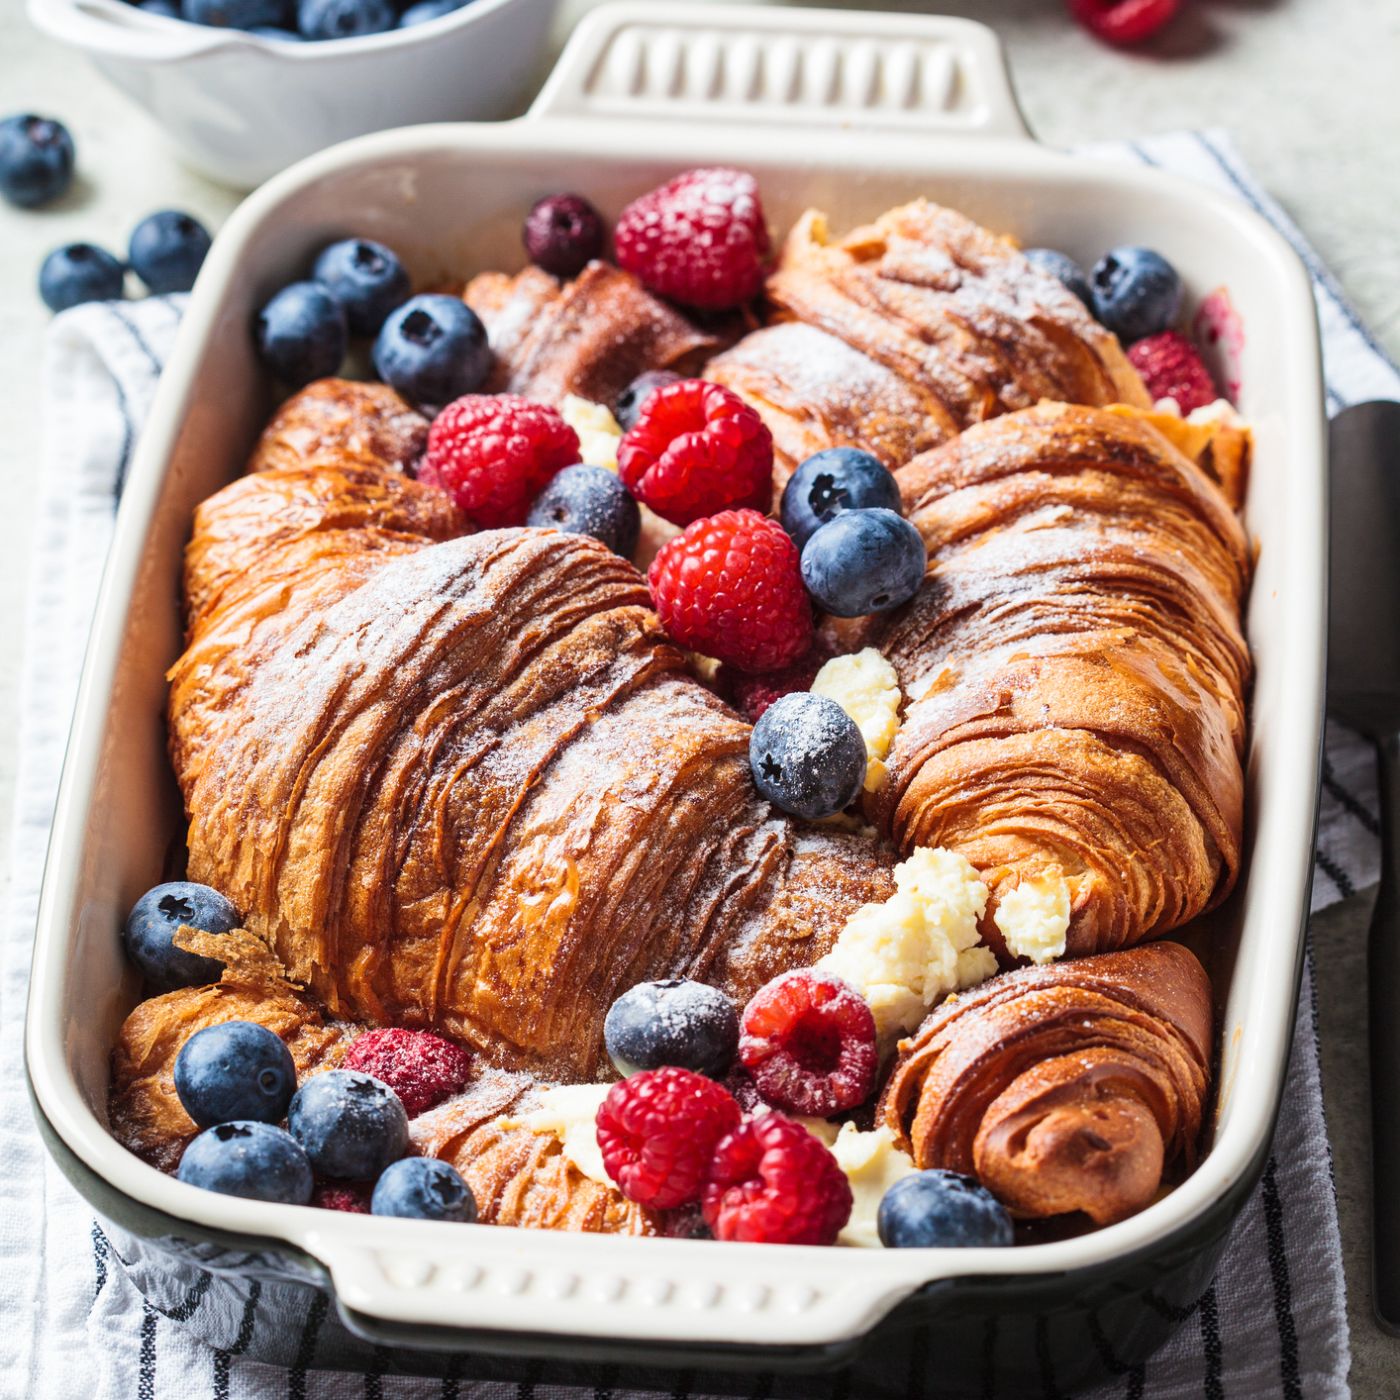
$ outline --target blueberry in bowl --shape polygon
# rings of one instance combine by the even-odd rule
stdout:
[[[750,741],[750,764],[756,787],[763,796],[781,810],[812,821],[831,816],[847,808],[861,792],[867,768],[867,752],[859,727],[834,700],[807,692],[791,692],[770,704],[754,727]]]
[[[881,1199],[877,1219],[880,1241],[887,1248],[1007,1247],[1013,1244],[1013,1226],[1009,1213],[990,1191],[970,1177],[943,1169],[926,1169],[906,1175],[894,1183]]]
[[[261,1201],[303,1205],[311,1200],[315,1179],[306,1153],[284,1128],[253,1120],[224,1123],[205,1130],[186,1147],[177,1172],[178,1180],[206,1190]]]
[[[276,378],[293,389],[337,372],[344,359],[348,343],[348,323],[343,305],[325,288],[316,282],[298,282],[281,289],[258,313],[254,328],[258,354]]]
[[[379,377],[404,397],[418,404],[440,407],[481,388],[492,368],[493,357],[482,321],[460,298],[438,294],[421,294],[411,298],[388,315],[374,343],[372,358]]]
[[[212,27],[248,30],[261,26],[280,26],[285,22],[288,12],[285,0],[182,0],[181,17],[191,22]]]
[[[536,527],[554,528],[566,533],[586,535],[598,540],[621,557],[630,559],[636,548],[640,530],[640,511],[637,503],[615,474],[602,467],[581,464],[568,467],[558,473],[535,501],[527,518],[527,524]]]
[[[838,617],[858,617],[889,610],[907,601],[919,590],[928,560],[923,540],[916,527],[891,509],[852,510],[838,515],[815,531],[803,546],[801,564],[802,578],[813,598],[826,611]]]
[[[1126,345],[1168,329],[1177,319],[1183,301],[1183,284],[1174,267],[1159,253],[1149,248],[1128,245],[1112,249],[1097,262],[1092,273],[1093,308],[1098,319]]]
[[[781,524],[801,550],[820,527],[846,511],[878,508],[898,512],[901,506],[899,488],[893,476],[880,460],[869,453],[853,448],[840,447],[822,450],[801,463],[784,488],[779,511]]]
[[[378,332],[387,316],[410,295],[410,277],[397,255],[385,245],[368,239],[356,238],[332,243],[317,256],[311,278],[326,288],[343,306],[351,335],[370,336]]]
[[[279,1036],[256,1022],[237,1020],[204,1027],[185,1041],[175,1061],[174,1086],[182,1107],[201,1129],[239,1119],[278,1124],[284,1117],[296,1088],[296,1068],[287,1046]]]
[[[163,991],[218,982],[224,967],[219,961],[178,948],[172,939],[182,926],[213,934],[223,934],[242,926],[238,909],[223,895],[206,885],[184,881],[163,883],[146,892],[134,905],[121,931],[127,956],[143,974],[150,987]]]
[[[637,983],[614,1002],[604,1022],[605,1045],[616,1070],[624,1076],[665,1065],[677,1066],[719,1079],[729,1070],[739,1043],[739,1019],[733,1003],[720,989],[686,978]]]
[[[408,1119],[402,1103],[391,1088],[373,1076],[346,1070],[330,1070],[308,1079],[291,1100],[287,1114],[288,1128],[319,1175],[340,1180],[373,1180],[408,1149]]]
[[[473,1223],[477,1217],[477,1206],[473,1195],[465,1180],[450,1164],[435,1157],[408,1157],[393,1163],[383,1171],[375,1185],[371,1199],[371,1213],[376,1215],[466,1223]]]
[[[395,28],[399,19],[389,0],[299,0],[297,7],[297,29],[304,38],[315,40],[345,39],[383,32]]]
[[[1092,311],[1093,307],[1093,288],[1088,276],[1080,265],[1068,255],[1056,249],[1041,247],[1033,247],[1025,250],[1025,257],[1034,267],[1059,281]]]

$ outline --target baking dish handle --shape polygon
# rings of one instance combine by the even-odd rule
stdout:
[[[625,0],[595,9],[577,28],[529,113],[536,119],[659,121],[790,127],[805,132],[846,129],[926,137],[929,133],[1025,139],[1030,135],[1015,98],[1000,41],[987,25],[955,17],[680,3],[657,4]]]

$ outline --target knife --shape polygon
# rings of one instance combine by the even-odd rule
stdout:
[[[1400,1335],[1400,403],[1379,400],[1348,407],[1332,420],[1330,431],[1330,587],[1328,709],[1334,717],[1375,741],[1379,756],[1382,873],[1367,946],[1372,1134],[1373,1298],[1378,1325],[1389,1334]]]

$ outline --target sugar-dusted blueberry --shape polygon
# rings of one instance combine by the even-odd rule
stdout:
[[[279,1036],[256,1022],[238,1020],[207,1026],[187,1039],[177,1055],[173,1076],[176,1092],[183,1108],[201,1129],[229,1121],[248,1120],[276,1123],[283,1119],[296,1088],[296,1068],[287,1046]]]
[[[531,507],[526,523],[531,526],[557,529],[566,533],[586,535],[600,541],[620,556],[630,559],[636,548],[640,529],[640,509],[615,473],[601,467],[581,464],[566,468],[553,478]]]
[[[1005,1207],[985,1188],[970,1177],[943,1169],[926,1169],[902,1177],[885,1192],[878,1209],[877,1224],[881,1244],[891,1248],[1003,1247],[1012,1245],[1014,1236],[1012,1221]]]
[[[297,28],[305,38],[319,40],[343,39],[383,32],[396,27],[398,15],[390,0],[297,0]]]
[[[369,1075],[346,1070],[330,1070],[309,1078],[294,1095],[288,1110],[288,1129],[302,1146],[318,1175],[341,1180],[367,1180],[376,1178],[384,1169],[404,1155],[408,1145],[408,1119],[401,1101],[389,1086]]]
[[[819,607],[838,617],[858,617],[895,608],[915,595],[923,579],[927,561],[925,545],[916,527],[892,510],[874,509],[842,513],[813,532],[802,551],[801,571],[804,583]]]
[[[1090,309],[1093,310],[1093,290],[1088,276],[1082,267],[1070,256],[1056,249],[1039,247],[1025,249],[1025,257],[1040,271],[1058,280]]]
[[[176,1175],[182,1182],[210,1191],[262,1201],[302,1205],[310,1202],[314,1186],[313,1172],[304,1149],[284,1129],[258,1120],[228,1122],[206,1129],[186,1146]]]
[[[206,885],[181,881],[161,884],[143,894],[127,917],[122,934],[126,952],[152,989],[162,991],[217,982],[224,971],[222,962],[178,948],[172,940],[181,926],[221,935],[242,925],[238,909],[224,896]]]
[[[1099,260],[1092,272],[1093,306],[1097,318],[1125,344],[1156,334],[1172,326],[1179,314],[1183,297],[1182,282],[1174,267],[1157,251],[1137,246],[1123,246],[1111,250]]]
[[[337,298],[345,309],[349,329],[353,335],[371,336],[378,332],[388,314],[408,298],[411,286],[409,275],[398,256],[384,244],[361,237],[332,243],[318,255],[311,275]]]
[[[476,1201],[466,1181],[449,1163],[433,1157],[408,1157],[392,1163],[380,1176],[373,1190],[371,1212],[377,1215],[466,1223],[473,1223],[477,1217]]]
[[[399,28],[409,28],[441,18],[456,11],[464,6],[469,0],[420,0],[403,10],[399,17],[398,24]]]
[[[752,730],[749,755],[754,780],[761,794],[781,810],[812,820],[831,816],[847,807],[860,794],[866,773],[867,755],[864,741],[853,719],[833,700],[806,692],[796,692],[780,697],[764,713]]]
[[[880,508],[898,512],[901,506],[900,493],[895,479],[880,460],[869,453],[853,448],[839,447],[824,450],[805,460],[790,477],[783,491],[779,512],[782,525],[801,550],[819,527],[846,511]]]
[[[622,392],[613,406],[614,416],[624,431],[629,431],[635,425],[641,409],[647,398],[658,389],[679,382],[682,376],[670,371],[648,371],[636,377]]]
[[[599,212],[585,199],[575,193],[546,196],[533,206],[524,223],[522,238],[528,255],[535,264],[558,278],[573,278],[602,252],[605,236],[605,227]]]
[[[183,0],[183,18],[195,23],[216,27],[249,30],[259,27],[283,25],[289,16],[286,0]]]
[[[494,363],[484,324],[460,298],[441,294],[419,294],[389,313],[372,348],[374,365],[381,378],[404,397],[420,405],[439,407],[482,388]]]
[[[259,312],[255,322],[255,338],[259,354],[267,368],[285,385],[294,388],[337,373],[344,359],[348,343],[348,328],[344,309],[336,298],[318,283],[303,280],[283,288]]]
[[[191,289],[211,245],[211,238],[204,226],[191,215],[177,210],[166,210],[152,214],[140,222],[131,235],[128,251],[128,263],[152,293],[161,294],[187,291]]]
[[[0,120],[0,192],[11,204],[26,208],[38,207],[60,197],[71,186],[75,161],[75,151],[70,133],[60,121],[30,113],[22,113]]]
[[[41,266],[38,282],[41,297],[50,310],[59,312],[87,302],[116,300],[122,298],[125,270],[123,264],[107,251],[89,243],[80,242],[61,246],[48,255]]]
[[[609,1056],[619,1073],[626,1076],[640,1070],[675,1065],[719,1079],[728,1071],[738,1046],[739,1018],[729,998],[717,988],[686,978],[639,983],[624,993],[611,1006],[604,1023],[604,1037]]]

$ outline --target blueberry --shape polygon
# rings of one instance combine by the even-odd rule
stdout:
[[[222,962],[192,953],[176,947],[171,939],[181,925],[218,935],[242,926],[237,908],[221,894],[207,886],[190,882],[170,882],[152,888],[137,901],[127,918],[122,935],[127,954],[153,988],[163,991],[218,982],[224,969]]]
[[[183,18],[192,22],[208,26],[246,30],[268,26],[281,26],[289,16],[285,0],[183,0]]]
[[[820,526],[846,511],[879,508],[898,512],[901,506],[900,493],[895,479],[879,459],[866,452],[845,446],[819,452],[802,463],[793,474],[784,489],[780,504],[780,517],[783,527],[801,550]]]
[[[294,1095],[288,1111],[288,1129],[303,1147],[317,1174],[344,1180],[371,1180],[404,1154],[408,1145],[408,1120],[400,1099],[386,1083],[372,1076],[346,1070],[332,1070],[311,1077]]]
[[[398,16],[389,0],[297,0],[297,28],[306,39],[325,40],[357,37],[386,31],[396,26]]]
[[[439,407],[481,388],[490,373],[494,360],[482,321],[459,297],[426,293],[414,297],[389,314],[373,346],[373,362],[380,377],[404,397],[419,404]]]
[[[449,1163],[433,1157],[408,1157],[395,1162],[385,1169],[375,1185],[371,1201],[371,1212],[376,1215],[471,1223],[477,1219],[476,1201],[465,1180]]]
[[[536,500],[528,515],[527,524],[536,527],[553,527],[564,532],[586,535],[600,541],[620,556],[630,559],[636,548],[640,527],[640,512],[636,502],[613,472],[597,466],[574,465],[559,472]]]
[[[1097,318],[1126,344],[1163,331],[1175,322],[1181,307],[1183,288],[1177,271],[1157,252],[1143,247],[1125,246],[1112,249],[1096,264],[1092,272],[1093,306]]]
[[[71,185],[75,160],[74,146],[68,130],[58,121],[33,114],[19,114],[0,120],[0,193],[12,204],[27,208],[40,206],[62,196]]]
[[[191,216],[180,211],[166,210],[151,215],[141,221],[131,235],[128,251],[129,265],[153,293],[162,294],[187,291],[191,289],[211,244],[210,236],[202,224]]]
[[[1066,254],[1056,249],[1038,247],[1025,249],[1025,257],[1040,271],[1058,280],[1088,307],[1093,310],[1093,290],[1087,275],[1077,262]]]
[[[543,198],[534,205],[526,219],[523,230],[523,242],[531,261],[558,278],[576,277],[602,251],[606,229],[596,209],[579,195],[561,194]]]
[[[924,543],[916,527],[892,510],[876,509],[844,512],[819,528],[808,540],[801,554],[801,573],[807,589],[826,612],[839,617],[856,617],[892,609],[914,596],[923,580],[927,560]]]
[[[50,310],[58,312],[83,303],[120,299],[123,295],[125,269],[119,261],[105,250],[88,243],[74,243],[59,247],[47,256],[40,269],[38,284],[41,297]]]
[[[314,1185],[312,1168],[303,1149],[284,1129],[259,1121],[221,1123],[204,1131],[187,1144],[176,1175],[182,1182],[208,1190],[255,1200],[306,1205],[311,1199]]]
[[[147,14],[172,19],[183,19],[179,5],[172,0],[137,0],[136,8]]]
[[[947,1170],[929,1169],[903,1176],[886,1191],[879,1205],[877,1221],[880,1240],[887,1248],[1002,1247],[1013,1244],[1013,1227],[1009,1213],[988,1190],[967,1176]]]
[[[814,821],[840,812],[858,797],[864,782],[867,759],[864,741],[856,724],[834,700],[806,692],[793,692],[779,698],[762,714],[751,734],[749,757],[755,783],[762,796],[782,810]]]
[[[411,5],[400,14],[398,22],[399,28],[407,28],[438,19],[455,12],[466,4],[469,0],[418,0],[418,3]]]
[[[350,333],[369,336],[378,332],[388,314],[408,298],[410,291],[409,275],[396,254],[385,245],[366,239],[350,239],[331,244],[318,255],[313,268],[313,279],[327,288],[344,306]]]
[[[296,1087],[296,1068],[288,1049],[280,1037],[255,1021],[232,1021],[205,1027],[186,1040],[177,1056],[173,1077],[177,1096],[188,1115],[202,1128],[237,1120],[254,1120],[273,1124],[282,1121]]]
[[[680,381],[682,376],[670,371],[648,371],[635,378],[621,393],[615,403],[613,410],[615,418],[624,431],[628,431],[635,425],[642,406],[646,400],[655,390]]]
[[[344,308],[325,288],[314,282],[297,282],[282,289],[260,310],[255,323],[255,339],[260,357],[274,375],[293,389],[336,373],[344,360],[348,342],[348,329]]]
[[[636,984],[613,1003],[604,1022],[605,1044],[613,1064],[621,1075],[672,1064],[717,1078],[724,1076],[736,1053],[739,1035],[738,1015],[728,997],[718,989],[697,981],[675,979]]]
[[[274,26],[256,26],[245,32],[257,37],[281,43],[304,43],[303,37],[294,31]]]

